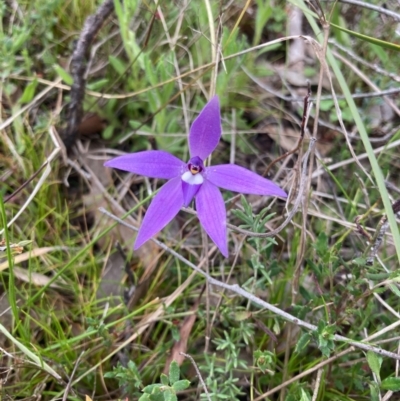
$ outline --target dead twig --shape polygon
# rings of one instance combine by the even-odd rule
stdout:
[[[180,353],[181,355],[189,359],[192,363],[192,364],[196,371],[198,377],[201,383],[205,393],[208,400],[211,401],[210,395],[209,394],[205,383],[202,377],[197,365],[194,360],[192,356],[188,354],[181,352]]]
[[[66,401],[68,397],[69,392],[71,388],[72,382],[72,380],[75,374],[76,370],[79,365],[82,358],[85,353],[85,351],[82,351],[75,363],[73,370],[66,387],[65,390],[62,401]]]
[[[114,0],[105,0],[103,4],[98,8],[96,12],[88,17],[85,22],[83,28],[72,55],[71,62],[71,74],[73,78],[73,84],[71,88],[71,100],[68,107],[68,111],[67,115],[68,121],[67,127],[64,133],[63,138],[66,148],[70,149],[75,142],[77,135],[77,129],[82,120],[83,114],[83,102],[85,94],[86,80],[87,65],[90,55],[90,49],[94,39],[100,29],[106,20],[114,10]]]
[[[338,0],[342,3],[345,3],[362,7],[379,12],[379,13],[387,15],[393,18],[397,21],[400,21],[400,14],[394,12],[389,10],[386,8],[374,5],[367,2],[365,2],[357,0]]]
[[[309,116],[309,109],[311,93],[311,85],[309,81],[308,83],[308,90],[307,94],[304,98],[303,114],[301,123],[300,132],[300,136],[297,144],[295,148],[274,160],[268,165],[265,171],[264,175],[267,175],[270,170],[274,164],[275,164],[281,160],[298,151],[303,141],[306,127],[308,118]]]
[[[377,256],[378,251],[383,241],[383,239],[389,227],[389,221],[385,213],[380,220],[377,226],[374,237],[370,240],[371,246],[367,249],[368,255],[366,259],[366,266],[372,266]],[[400,210],[400,200],[397,200],[392,206],[393,211],[397,217]]]

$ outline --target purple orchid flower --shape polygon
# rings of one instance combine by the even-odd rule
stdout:
[[[190,160],[186,163],[167,152],[154,150],[138,152],[118,157],[108,161],[103,165],[145,176],[155,178],[168,179],[169,181],[163,185],[152,201],[146,213],[136,239],[134,249],[137,249],[167,225],[178,213],[182,206],[188,207],[194,197],[200,223],[224,256],[228,256],[226,217],[226,211],[224,201],[218,187],[228,190],[245,194],[277,196],[285,199],[288,195],[276,184],[249,170],[234,164],[228,164],[205,167],[204,162],[217,146],[221,136],[221,122],[219,100],[218,96],[214,96],[206,105],[191,126],[189,137]]]

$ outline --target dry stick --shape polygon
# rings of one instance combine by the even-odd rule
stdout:
[[[309,102],[311,94],[311,89],[310,82],[308,82],[308,92],[306,96],[304,97],[303,102],[304,102],[303,107],[303,114],[302,118],[301,125],[300,137],[297,144],[295,148],[290,151],[288,151],[283,155],[282,155],[271,162],[267,167],[264,173],[264,175],[268,175],[269,172],[273,165],[294,153],[298,151],[304,139],[305,128],[306,126],[306,121],[308,118],[309,112],[308,110],[309,106]]]
[[[305,249],[305,238],[306,232],[305,221],[307,217],[307,213],[303,213],[301,234],[300,245],[297,254],[297,262],[294,271],[294,277],[292,287],[291,301],[292,305],[295,304],[299,281],[300,269],[304,255]],[[308,181],[303,174],[307,166],[305,163],[302,171],[301,166],[301,158],[302,150],[300,147],[304,138],[305,132],[307,126],[310,106],[309,101],[311,94],[311,85],[308,81],[308,92],[304,99],[303,114],[301,124],[300,137],[297,148],[300,148],[299,154],[298,167],[300,171],[300,178],[304,177],[303,184]],[[282,376],[282,380],[286,382],[288,375],[288,368],[290,353],[290,341],[287,341],[285,349],[284,362],[284,367]],[[303,199],[303,195],[306,193],[301,186],[301,190],[299,190],[298,199]],[[292,325],[288,325],[288,338],[292,338]],[[280,398],[283,401],[285,396],[285,391],[281,391]],[[304,210],[304,201],[302,205]],[[313,154],[309,151],[309,155]]]
[[[305,371],[285,382],[272,389],[256,398],[252,401],[258,401],[262,400],[276,392],[286,387],[292,383],[306,376],[307,376],[315,371],[320,369],[326,365],[347,354],[354,351],[354,347],[350,347],[350,348],[336,355],[325,360],[311,368]]]
[[[71,62],[71,74],[73,79],[73,83],[71,89],[71,99],[68,108],[68,124],[64,134],[64,140],[66,148],[69,149],[74,144],[77,137],[77,129],[82,120],[83,114],[83,103],[86,87],[86,76],[87,64],[90,54],[90,48],[96,35],[106,20],[114,10],[114,0],[105,0],[105,2],[98,8],[96,12],[88,17],[85,21],[82,31],[72,55]]]
[[[386,215],[384,215],[380,220],[377,227],[375,234],[372,240],[372,245],[364,252],[369,254],[368,255],[366,259],[366,266],[371,266],[374,264],[374,260],[376,259],[379,248],[382,243],[384,236],[386,232],[389,227],[389,223]]]
[[[374,5],[357,0],[338,0],[342,3],[345,3],[353,5],[355,5],[370,9],[389,16],[393,18],[398,21],[400,21],[400,14],[394,12],[386,9],[386,8]]]
[[[383,239],[389,227],[389,222],[385,213],[380,220],[375,231],[374,237],[370,240],[371,246],[367,248],[364,253],[364,257],[368,252],[368,256],[366,258],[366,266],[373,266],[374,261],[377,257],[377,253],[383,241]],[[400,208],[400,202],[398,199],[392,206],[393,212],[398,215]]]
[[[175,251],[171,249],[163,243],[154,238],[151,238],[152,241],[175,257],[180,260],[199,274],[206,278],[209,282],[211,284],[233,292],[249,300],[255,304],[272,312],[282,317],[282,318],[303,328],[315,332],[318,330],[317,326],[304,321],[280,309],[252,294],[245,290],[237,284],[231,285],[220,281],[214,278]],[[371,351],[380,355],[388,357],[396,360],[400,360],[400,355],[383,349],[378,348],[372,345],[366,344],[362,341],[355,341],[340,335],[336,334],[332,336],[334,341],[343,342],[366,351]],[[140,230],[139,229],[125,222],[102,207],[97,210],[128,228],[136,232]]]
[[[388,77],[392,79],[397,82],[400,82],[400,76],[394,73],[389,72],[379,66],[379,65],[371,63],[360,57],[350,49],[347,48],[338,43],[334,40],[329,40],[329,44],[331,44],[337,48],[345,53],[353,59],[359,63],[371,69],[377,73]],[[394,88],[398,90],[400,89],[398,88]]]
[[[398,320],[396,321],[390,325],[385,327],[379,331],[369,336],[368,339],[364,339],[364,341],[370,341],[385,334],[390,331],[393,330],[400,325],[400,320]],[[399,359],[400,361],[400,358]]]
[[[305,248],[305,236],[307,232],[306,227],[306,223],[308,204],[308,196],[304,196],[303,209],[303,214],[300,247],[299,246],[297,261],[294,272],[294,277],[292,289],[292,304],[295,304],[298,289],[300,272],[300,268],[302,264],[304,256]],[[308,83],[308,93],[304,100],[304,108],[302,120],[301,125],[301,138],[304,138],[305,130],[307,125],[309,112],[308,108],[309,104],[309,99],[311,95],[311,85],[312,84]],[[310,177],[312,169],[313,152],[309,151],[310,159],[309,175],[305,182],[307,182],[304,193],[306,194],[310,193],[309,189],[311,186],[311,181]],[[313,139],[316,140],[316,134],[314,129]],[[323,77],[323,72],[320,76],[320,84]],[[316,122],[318,119],[318,109],[316,115]],[[288,337],[291,338],[290,333],[289,333]],[[306,165],[303,166],[306,168]],[[321,71],[323,70],[321,67]]]
[[[75,363],[73,370],[66,387],[65,390],[62,400],[62,401],[66,401],[71,387],[72,387],[72,380],[75,374],[76,370],[79,365],[80,361],[85,353],[85,351],[82,351]]]
[[[289,102],[299,102],[303,99],[299,97],[286,96],[274,89],[267,85],[249,72],[246,68],[242,66],[241,68],[249,78],[261,88],[275,96],[280,99]],[[351,96],[354,99],[360,99],[378,97],[392,95],[400,93],[400,88],[392,88],[390,89],[382,90],[371,92],[356,93],[352,93]],[[325,96],[320,96],[320,100],[333,100],[333,95],[323,95]],[[340,100],[344,100],[347,98],[343,95],[337,95],[336,99]],[[400,77],[389,75],[390,77],[399,82],[400,82]],[[310,100],[312,101],[316,101],[316,98],[311,97]],[[21,77],[16,77],[14,78],[18,79]]]
[[[395,141],[373,149],[373,154],[378,154],[383,151],[387,151],[388,150],[399,146],[400,144],[400,139]],[[354,162],[354,158],[351,158],[331,165],[328,165],[326,168],[327,170],[332,171],[344,166],[350,164]],[[312,178],[315,178],[321,175],[326,173],[325,169],[321,170],[318,170],[313,173]],[[368,157],[368,153],[366,152],[361,154],[357,157],[358,161],[369,158]]]
[[[9,201],[15,196],[31,182],[47,165],[49,161],[45,161],[39,169],[26,181],[18,188],[11,194],[4,198],[4,203],[8,202]]]
[[[211,401],[210,395],[209,394],[205,383],[203,379],[199,369],[192,356],[188,354],[181,352],[179,354],[187,358],[191,361],[193,366],[195,369],[200,382],[203,388],[205,393],[208,400]]]
[[[322,49],[320,56],[320,69],[316,100],[316,107],[313,130],[313,138],[317,140],[320,105],[320,99],[322,91],[325,67],[326,52],[328,43],[329,33],[329,25],[326,21],[324,16],[321,12],[320,21],[323,27],[324,37]],[[298,258],[295,269],[292,291],[292,304],[296,304],[296,298],[298,290],[301,270],[300,269],[304,259],[306,236],[307,231],[306,228],[306,219],[308,215],[309,197],[305,196],[303,207],[303,215],[300,248],[298,252]],[[314,162],[314,152],[310,152],[310,161],[308,171],[309,171],[305,190],[306,195],[307,194],[311,193],[311,178]],[[309,85],[309,95],[311,91],[311,89]],[[303,121],[301,125],[306,124]],[[306,127],[302,127],[303,131]],[[303,115],[303,120],[306,118]]]
[[[375,183],[372,178],[361,163],[355,153],[353,148],[346,128],[343,121],[339,104],[336,95],[330,70],[328,65],[325,59],[325,55],[322,52],[321,46],[318,42],[314,41],[315,42],[310,42],[314,49],[315,53],[319,60],[323,69],[325,70],[331,89],[334,104],[340,126],[344,134],[344,136],[350,152],[355,162],[371,183]]]
[[[356,74],[368,85],[373,89],[373,90],[378,91],[380,90],[378,86],[373,83],[368,77],[366,74],[365,74],[359,69],[351,62],[345,57],[344,57],[336,51],[332,51],[332,54],[342,62],[345,64]],[[397,115],[400,116],[400,110],[397,106],[395,102],[391,99],[387,97],[383,97],[384,101],[388,104]]]
[[[317,373],[317,377],[315,382],[314,393],[312,399],[312,401],[316,401],[317,400],[320,384],[323,371],[322,367],[321,369],[319,369]]]

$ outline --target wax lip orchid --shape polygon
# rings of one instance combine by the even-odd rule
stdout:
[[[205,167],[204,162],[217,146],[221,136],[221,123],[219,98],[215,95],[206,105],[191,126],[189,136],[189,144],[190,160],[186,163],[167,152],[158,150],[143,151],[118,157],[108,161],[103,165],[153,178],[168,179],[168,182],[163,185],[152,201],[146,213],[136,239],[134,249],[138,248],[166,226],[177,214],[183,206],[187,207],[194,198],[197,212],[200,223],[224,256],[228,256],[226,217],[226,211],[224,201],[218,187],[235,192],[247,194],[274,196],[286,198],[287,194],[278,186],[274,183],[249,170],[234,164],[227,164]]]

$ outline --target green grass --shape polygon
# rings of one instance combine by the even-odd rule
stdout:
[[[95,39],[84,112],[106,121],[100,130],[89,128],[82,133],[75,153],[65,154],[57,138],[66,126],[66,108],[70,98],[69,58],[84,21],[102,2],[24,0],[1,5],[0,42],[1,109],[0,154],[0,400],[42,399],[95,400],[207,400],[380,400],[400,389],[395,359],[354,348],[336,338],[335,333],[357,342],[371,336],[368,344],[396,353],[399,296],[398,279],[400,244],[397,221],[390,205],[399,197],[398,117],[382,98],[352,99],[351,93],[375,92],[352,68],[342,62],[333,40],[359,58],[345,57],[382,90],[399,87],[396,67],[400,62],[394,22],[366,9],[356,8],[360,18],[352,18],[353,9],[346,4],[321,3],[327,19],[332,18],[326,59],[339,100],[344,126],[331,99],[321,103],[316,149],[308,164],[316,178],[305,180],[306,194],[291,222],[273,238],[248,235],[230,229],[228,260],[215,251],[204,257],[214,244],[203,235],[196,216],[185,210],[156,238],[167,246],[150,242],[134,253],[132,246],[136,233],[98,210],[102,207],[137,228],[159,182],[104,169],[101,163],[119,153],[162,148],[185,160],[188,156],[186,137],[191,123],[214,90],[221,98],[224,137],[213,155],[212,164],[234,162],[263,174],[270,162],[296,146],[303,103],[286,102],[275,93],[302,98],[308,77],[312,83],[312,97],[317,95],[321,50],[324,37],[317,14],[300,0],[290,1],[302,9],[306,34],[315,40],[306,45],[304,74],[287,64],[291,43],[280,39],[289,31],[288,2],[226,2],[206,1],[179,3],[160,1],[157,14],[155,3],[131,1],[116,2],[116,10]],[[268,176],[291,193],[287,207],[271,198],[224,193],[230,225],[263,234],[277,228],[294,206],[300,183],[299,169],[311,137],[307,132],[302,150],[275,164]],[[192,270],[192,263],[218,281],[236,285],[277,309],[261,307],[251,297],[207,283],[205,276]],[[372,266],[365,264],[384,213],[390,224]],[[346,127],[355,155],[368,154],[356,164],[342,132]],[[213,36],[220,49],[218,70],[211,63],[216,58]],[[322,80],[322,96],[331,94],[329,80]],[[286,322],[284,312],[299,319],[298,324]],[[307,127],[312,133],[317,101]],[[389,115],[385,120],[374,114],[379,107]],[[301,322],[317,326],[316,330],[305,329]],[[251,80],[248,73],[263,83],[264,88]],[[353,223],[357,217],[361,223],[358,232]],[[51,155],[48,168],[40,168]],[[172,355],[179,363],[170,366]],[[204,380],[208,396],[198,376]],[[381,145],[385,150],[373,153]]]

